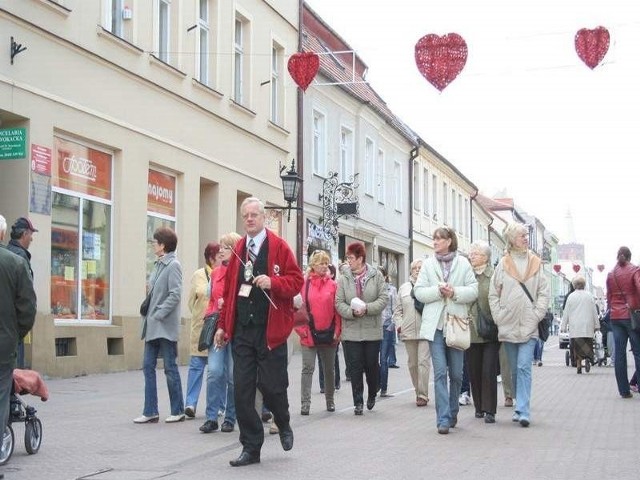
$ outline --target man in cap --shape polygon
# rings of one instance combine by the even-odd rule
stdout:
[[[31,254],[28,250],[33,240],[33,233],[38,231],[27,217],[19,217],[11,227],[11,239],[7,247],[12,252],[18,255],[26,260],[32,277],[33,277],[33,272],[31,266]]]
[[[27,263],[21,258],[9,252],[7,247],[0,244],[0,433],[3,434],[8,420],[9,413],[11,388],[13,381],[12,374],[16,361],[16,350],[19,339],[23,338],[32,327],[35,320],[36,308],[36,297]],[[4,239],[7,226],[5,218],[0,215],[0,242]],[[0,479],[5,476],[0,472]]]

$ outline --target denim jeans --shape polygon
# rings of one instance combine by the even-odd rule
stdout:
[[[383,338],[381,343],[380,356],[380,377],[379,386],[382,391],[386,391],[388,386],[388,377],[389,365],[394,365],[391,361],[391,352],[394,347],[395,336],[395,332],[384,329],[383,332]]]
[[[544,347],[544,343],[542,340],[538,339],[535,346],[534,351],[534,360],[537,362],[541,362],[542,360],[543,351]]]
[[[185,405],[194,407],[194,411],[197,406],[202,384],[203,374],[208,360],[206,356],[191,356],[188,371],[186,399]]]
[[[519,414],[521,419],[530,419],[530,404],[532,380],[532,363],[534,355],[534,350],[538,340],[534,337],[523,343],[516,343],[504,342],[505,347],[512,374],[513,394],[516,400],[514,411]]]
[[[229,343],[220,349],[209,348],[207,382],[207,395],[206,418],[217,421],[219,411],[224,409],[225,413],[225,420],[235,425],[236,417],[234,394],[233,366],[232,347]]]
[[[631,323],[628,318],[623,320],[611,320],[611,326],[615,341],[615,352],[614,367],[618,390],[621,396],[630,393],[629,380],[627,366],[627,342],[630,342],[635,364],[636,375],[640,370],[640,334],[631,328]]]
[[[157,359],[160,354],[164,364],[164,370],[166,378],[171,408],[171,415],[178,415],[184,412],[183,396],[180,375],[176,361],[177,355],[177,343],[164,338],[158,338],[145,342],[143,361],[143,371],[145,382],[145,395],[143,415],[148,416],[155,416],[159,414],[158,405],[156,374]]]
[[[436,407],[437,427],[449,427],[457,417],[459,409],[459,398],[461,391],[464,352],[447,346],[443,334],[442,330],[437,329],[435,333],[433,341],[429,341],[431,355],[434,375],[434,386]],[[447,376],[449,379],[449,385],[447,385]]]

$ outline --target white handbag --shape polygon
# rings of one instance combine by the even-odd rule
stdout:
[[[464,351],[470,347],[471,340],[470,325],[470,321],[469,317],[462,317],[457,315],[446,313],[445,334],[445,341],[447,346],[453,348]]]

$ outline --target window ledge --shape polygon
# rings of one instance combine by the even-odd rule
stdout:
[[[256,112],[240,104],[231,98],[230,101],[231,106],[243,112],[244,113],[249,115],[255,118],[257,116]]]
[[[268,122],[268,127],[273,129],[283,134],[288,135],[292,132],[279,125],[270,120]]]
[[[224,94],[213,88],[207,85],[202,83],[196,79],[192,78],[192,83],[195,87],[220,99],[224,98]]]
[[[57,13],[65,17],[68,17],[72,10],[64,6],[54,0],[40,0],[40,3],[44,6]]]
[[[374,198],[374,194],[369,192],[365,192],[365,196],[372,198]]]
[[[185,72],[183,72],[177,68],[163,61],[153,54],[149,54],[149,60],[151,65],[156,66],[162,68],[166,71],[173,74],[178,77],[183,78],[187,76]]]
[[[145,52],[140,48],[131,43],[127,40],[114,34],[100,25],[97,25],[97,32],[98,36],[103,38],[117,45],[127,49],[134,53],[141,55]]]

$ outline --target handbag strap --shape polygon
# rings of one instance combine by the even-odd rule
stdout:
[[[316,331],[315,326],[312,314],[310,309],[309,298],[308,294],[309,294],[310,279],[307,278],[305,289],[305,297],[304,301],[306,310],[308,314],[309,322],[310,329]],[[332,319],[331,328],[333,328],[335,323],[335,313]]]
[[[528,290],[526,286],[523,282],[519,281],[519,283],[522,288],[529,299],[534,305],[535,303],[535,302],[532,296]]]

